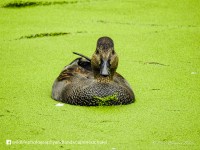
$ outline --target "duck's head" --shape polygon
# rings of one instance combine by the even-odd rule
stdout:
[[[104,81],[106,78],[106,81],[111,81],[116,70],[118,65],[118,57],[114,49],[114,44],[112,39],[108,37],[102,37],[98,39],[97,44],[96,50],[92,57],[91,62],[92,69],[94,73],[94,77],[100,81]]]

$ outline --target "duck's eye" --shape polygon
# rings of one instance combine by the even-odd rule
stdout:
[[[116,51],[112,50],[112,54],[115,54],[115,52]]]

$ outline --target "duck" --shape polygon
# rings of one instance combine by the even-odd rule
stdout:
[[[88,106],[99,106],[122,105],[132,104],[135,100],[135,96],[133,91],[130,85],[123,76],[116,72],[118,65],[119,59],[117,54],[114,48],[114,42],[110,37],[104,36],[105,37],[100,37],[97,41],[96,49],[94,53],[91,58],[88,57],[76,52],[74,54],[81,56],[72,61],[69,65],[65,66],[64,68],[54,82],[52,88],[52,92],[51,96],[54,100],[73,105]]]

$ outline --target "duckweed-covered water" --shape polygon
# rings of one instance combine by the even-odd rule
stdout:
[[[83,149],[106,150],[159,149],[186,149],[195,150],[200,149],[200,101],[200,4],[198,0],[150,0],[123,0],[90,0],[66,1],[52,0],[46,1],[42,0],[22,1],[2,0],[0,4],[0,88],[0,149],[20,149],[24,150],[31,149],[57,149],[74,150]],[[102,36],[109,36],[115,41],[115,49],[119,56],[119,66],[117,71],[126,78],[134,90],[136,97],[136,103],[123,106],[111,106],[86,107],[67,105],[63,105],[51,99],[51,86],[63,67],[77,57],[71,53],[75,51],[90,57],[95,49],[97,39]]]

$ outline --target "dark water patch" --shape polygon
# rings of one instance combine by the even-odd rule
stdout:
[[[8,110],[5,111],[8,113],[10,113],[10,111]]]
[[[128,25],[135,26],[139,26],[143,27],[141,26],[148,27],[159,27],[172,28],[173,26],[173,30],[175,28],[199,28],[200,26],[196,25],[174,25],[160,24],[152,24],[154,23],[150,24],[140,24],[132,22],[125,22],[113,21],[115,22],[102,20],[97,20],[98,23],[107,24],[113,24]]]
[[[56,5],[71,4],[75,4],[79,2],[77,1],[66,1],[50,2],[39,2],[29,1],[31,2],[25,1],[20,1],[16,2],[11,2],[6,4],[1,7],[6,8],[21,8],[28,7],[37,6],[41,6]]]
[[[118,21],[114,22],[102,20],[98,20],[97,22],[105,24],[118,24],[127,25],[138,26],[136,25],[141,26],[149,26],[154,27],[163,26],[168,27],[168,25],[154,24],[139,24],[132,22],[120,22]]]
[[[103,120],[99,122],[102,123],[109,123],[118,122],[120,121],[115,121],[107,120]]]
[[[168,111],[179,112],[182,110],[177,110],[179,109],[175,110],[166,110]]]
[[[125,22],[114,22],[102,20],[98,20],[97,22],[105,24],[119,24],[132,25],[130,24],[135,25],[136,25],[136,24]]]
[[[8,3],[4,5],[3,4],[3,8],[18,8],[31,6],[35,6],[40,5],[40,2],[10,2],[12,3]]]
[[[39,38],[50,37],[59,36],[63,36],[68,35],[73,33],[67,32],[53,32],[51,33],[40,33],[28,35],[22,36],[21,37],[16,39],[16,40],[27,39]],[[75,35],[77,33],[78,34],[83,33],[87,33],[84,31],[77,31],[76,33],[75,31]]]
[[[155,91],[156,90],[161,90],[159,89],[150,89]]]
[[[146,65],[146,64],[155,65],[168,66],[170,65],[163,64],[158,62],[147,62],[139,61],[135,61],[133,62],[138,62],[138,63]]]
[[[75,33],[86,33],[86,31],[78,31]]]
[[[40,114],[37,115],[44,116],[52,116],[52,115]]]
[[[161,64],[163,63],[153,62],[144,62],[144,64],[159,65],[164,66],[168,66],[170,65]]]
[[[105,24],[110,23],[108,21],[100,20],[97,21],[97,22]]]
[[[53,33],[41,33],[29,35],[23,36],[20,37],[19,40],[22,39],[28,39],[37,38],[48,37],[57,36],[61,36],[70,34],[72,33],[66,32],[55,32]]]

